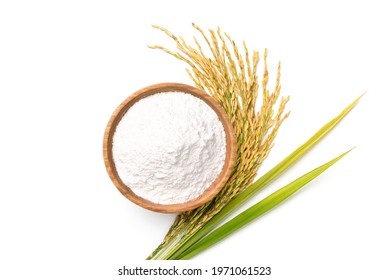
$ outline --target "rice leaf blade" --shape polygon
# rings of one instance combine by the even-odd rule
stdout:
[[[351,151],[347,151],[339,156],[298,178],[282,188],[278,190],[259,202],[236,216],[232,219],[213,231],[191,247],[177,259],[189,259],[208,248],[219,242],[230,235],[249,223],[272,209],[284,201],[307,184],[317,177],[327,169]]]
[[[322,127],[310,138],[269,171],[251,185],[244,191],[239,194],[226,205],[225,205],[223,209],[211,219],[198,231],[179,248],[169,259],[177,259],[182,253],[217,226],[220,222],[237,209],[272,181],[278,177],[295,163],[310,150],[332,130],[351,110],[358,102],[363,95],[363,94],[350,104],[338,115]]]

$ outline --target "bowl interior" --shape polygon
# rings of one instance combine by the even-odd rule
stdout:
[[[104,160],[107,171],[114,184],[121,193],[128,199],[142,207],[153,211],[167,213],[177,213],[191,210],[200,206],[213,198],[225,184],[231,174],[236,156],[236,142],[233,128],[225,111],[213,98],[204,92],[198,89],[188,85],[175,83],[164,83],[154,85],[141,89],[130,96],[119,105],[112,115],[108,123],[105,131],[103,147]],[[145,199],[137,195],[128,187],[123,183],[119,176],[114,163],[112,149],[113,137],[117,126],[121,119],[131,106],[141,99],[150,95],[163,92],[182,92],[190,94],[201,99],[211,107],[216,113],[224,128],[226,136],[226,158],[221,172],[213,184],[204,191],[202,195],[194,199],[184,203],[174,204],[158,204]]]

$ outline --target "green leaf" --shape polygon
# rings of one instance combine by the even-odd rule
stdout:
[[[278,205],[318,176],[323,172],[348,153],[349,151],[339,156],[319,167],[300,177],[267,197],[241,213],[206,236],[183,253],[185,254],[180,255],[179,259],[188,259],[210,247],[233,233]]]
[[[186,250],[208,233],[214,228],[230,214],[237,209],[248,200],[267,185],[295,163],[313,147],[331,131],[352,109],[363,95],[362,95],[349,105],[337,116],[326,124],[320,129],[307,141],[299,147],[278,164],[269,171],[245,190],[238,195],[232,200],[217,214],[213,218],[203,225],[204,226],[185,242],[175,253],[171,255],[170,259],[176,259]]]

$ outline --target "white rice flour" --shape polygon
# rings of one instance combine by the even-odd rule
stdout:
[[[166,204],[173,204],[186,202],[194,199],[201,195],[215,180],[222,170],[226,156],[226,136],[223,126],[215,112],[202,100],[192,95],[181,92],[167,92],[154,94],[142,99],[136,103],[128,110],[119,123],[113,138],[113,157],[120,179],[137,195],[155,203]]]

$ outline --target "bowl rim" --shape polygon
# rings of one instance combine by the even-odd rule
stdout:
[[[103,144],[103,152],[105,167],[110,178],[118,190],[128,199],[134,203],[146,209],[157,212],[166,213],[178,213],[192,210],[206,203],[216,196],[226,183],[230,176],[235,163],[236,155],[236,140],[234,130],[227,114],[220,104],[212,97],[203,91],[190,85],[179,83],[159,83],[142,88],[129,96],[118,106],[111,116],[105,130]],[[222,124],[226,135],[226,158],[222,170],[216,179],[201,195],[194,199],[183,203],[171,204],[158,204],[143,198],[137,195],[126,185],[122,181],[117,172],[113,158],[112,147],[113,138],[117,125],[128,110],[137,102],[143,98],[155,94],[164,92],[182,92],[190,94],[202,100],[214,110]]]

